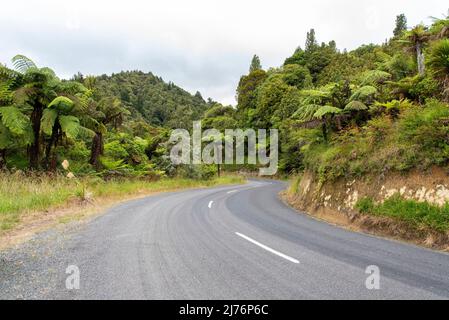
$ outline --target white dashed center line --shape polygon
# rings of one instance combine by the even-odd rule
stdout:
[[[249,237],[238,232],[235,232],[235,234],[256,245],[268,251],[285,259],[289,261],[294,263],[299,264],[299,262],[298,260],[291,257],[273,249]]]

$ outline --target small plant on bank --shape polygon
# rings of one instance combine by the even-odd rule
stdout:
[[[290,185],[288,192],[291,195],[296,195],[298,193],[299,189],[299,185],[301,181],[301,176],[298,176],[294,178]]]
[[[355,204],[360,213],[391,217],[408,223],[415,227],[427,227],[440,232],[447,232],[449,229],[449,203],[440,206],[425,202],[420,202],[410,199],[405,199],[398,194],[395,194],[381,203],[375,203],[372,198],[366,197],[361,199]]]
[[[66,176],[69,179],[73,179],[77,184],[80,188],[80,191],[77,192],[77,194],[80,198],[82,202],[92,202],[92,194],[87,190],[85,182],[75,176],[73,172],[69,171],[69,167],[70,165],[68,160],[64,160],[61,165],[62,165],[63,169],[68,172]]]

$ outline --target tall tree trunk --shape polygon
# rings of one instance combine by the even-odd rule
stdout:
[[[5,167],[6,167],[6,149],[0,149],[0,169],[1,169]]]
[[[327,144],[328,140],[328,136],[327,127],[326,120],[324,120],[322,124],[322,131],[324,140]]]
[[[38,169],[39,164],[40,142],[40,136],[41,120],[43,112],[43,107],[39,102],[34,108],[31,117],[32,127],[34,135],[34,140],[29,149],[29,167],[32,169]]]
[[[335,118],[336,122],[337,130],[341,131],[342,129],[342,125],[340,116],[337,115]]]
[[[420,76],[424,75],[425,71],[424,56],[424,54],[422,50],[422,46],[421,42],[417,42],[416,45],[416,52],[417,60],[418,72]]]
[[[103,153],[104,149],[103,138],[103,134],[100,132],[96,132],[95,136],[93,137],[91,151],[91,155],[89,163],[93,165],[94,167],[98,169],[99,167],[99,158]]]
[[[50,139],[50,140],[47,145],[45,151],[45,157],[44,166],[46,170],[51,169],[50,165],[51,155],[53,145],[57,146],[56,145],[58,138],[60,127],[58,119],[56,119],[53,127],[52,132]]]

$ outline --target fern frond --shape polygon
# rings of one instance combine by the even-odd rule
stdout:
[[[390,79],[391,78],[391,74],[387,72],[379,70],[370,70],[363,73],[361,81],[362,85],[374,85],[382,83]]]
[[[321,105],[315,104],[306,104],[308,105],[303,105],[299,107],[295,113],[293,115],[294,118],[299,120],[308,121],[313,119],[314,117],[315,112],[321,107]]]
[[[78,135],[81,127],[78,118],[74,116],[65,116],[61,115],[60,117],[59,115],[59,123],[63,132],[65,133],[67,137],[72,138],[76,138]]]
[[[351,101],[345,106],[344,110],[347,111],[358,111],[367,110],[368,108],[363,102],[357,101]]]
[[[6,149],[8,148],[12,145],[13,141],[13,136],[12,138],[10,131],[6,127],[0,120],[0,149]]]
[[[10,89],[10,83],[6,81],[2,81],[1,83],[0,81],[0,105],[10,104],[13,98],[13,94],[11,90]]]
[[[81,138],[88,138],[92,139],[95,135],[95,132],[92,130],[87,128],[80,125],[79,128],[78,132],[78,136]]]
[[[41,121],[41,128],[44,133],[51,136],[55,122],[58,116],[58,112],[56,110],[47,108],[43,111],[43,115]]]
[[[324,116],[331,114],[338,114],[342,112],[342,109],[341,109],[331,106],[326,105],[321,107],[314,113],[314,117],[320,119]]]
[[[74,107],[74,102],[70,99],[66,97],[62,96],[59,96],[52,100],[52,102],[48,105],[48,109],[53,109],[59,111],[57,112],[69,113]]]
[[[23,55],[17,55],[12,58],[12,62],[15,69],[16,70],[21,73],[24,74],[31,68],[37,68],[36,64],[30,59],[27,57]]]
[[[351,95],[350,100],[353,101],[359,100],[364,101],[368,98],[372,97],[378,92],[376,88],[372,86],[367,85],[358,89]]]
[[[9,129],[13,134],[20,135],[24,134],[26,128],[30,123],[28,117],[23,114],[17,107],[11,106],[6,107],[0,107],[1,122],[3,123],[5,127]]]
[[[428,63],[432,67],[434,71],[437,76],[445,77],[445,76],[449,75],[449,39],[444,39],[439,41],[432,45],[430,57]]]

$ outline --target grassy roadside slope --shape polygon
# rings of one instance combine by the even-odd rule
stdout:
[[[0,173],[0,235],[18,226],[27,215],[56,209],[63,206],[78,205],[84,202],[94,202],[106,198],[118,201],[140,195],[191,188],[215,186],[215,185],[240,183],[244,182],[244,178],[232,175],[224,176],[207,180],[196,180],[179,178],[163,179],[156,181],[132,180],[113,180],[105,181],[101,179],[89,178],[83,178],[79,180],[69,179],[60,175],[51,176],[43,175],[30,177],[19,174],[10,174]]]

